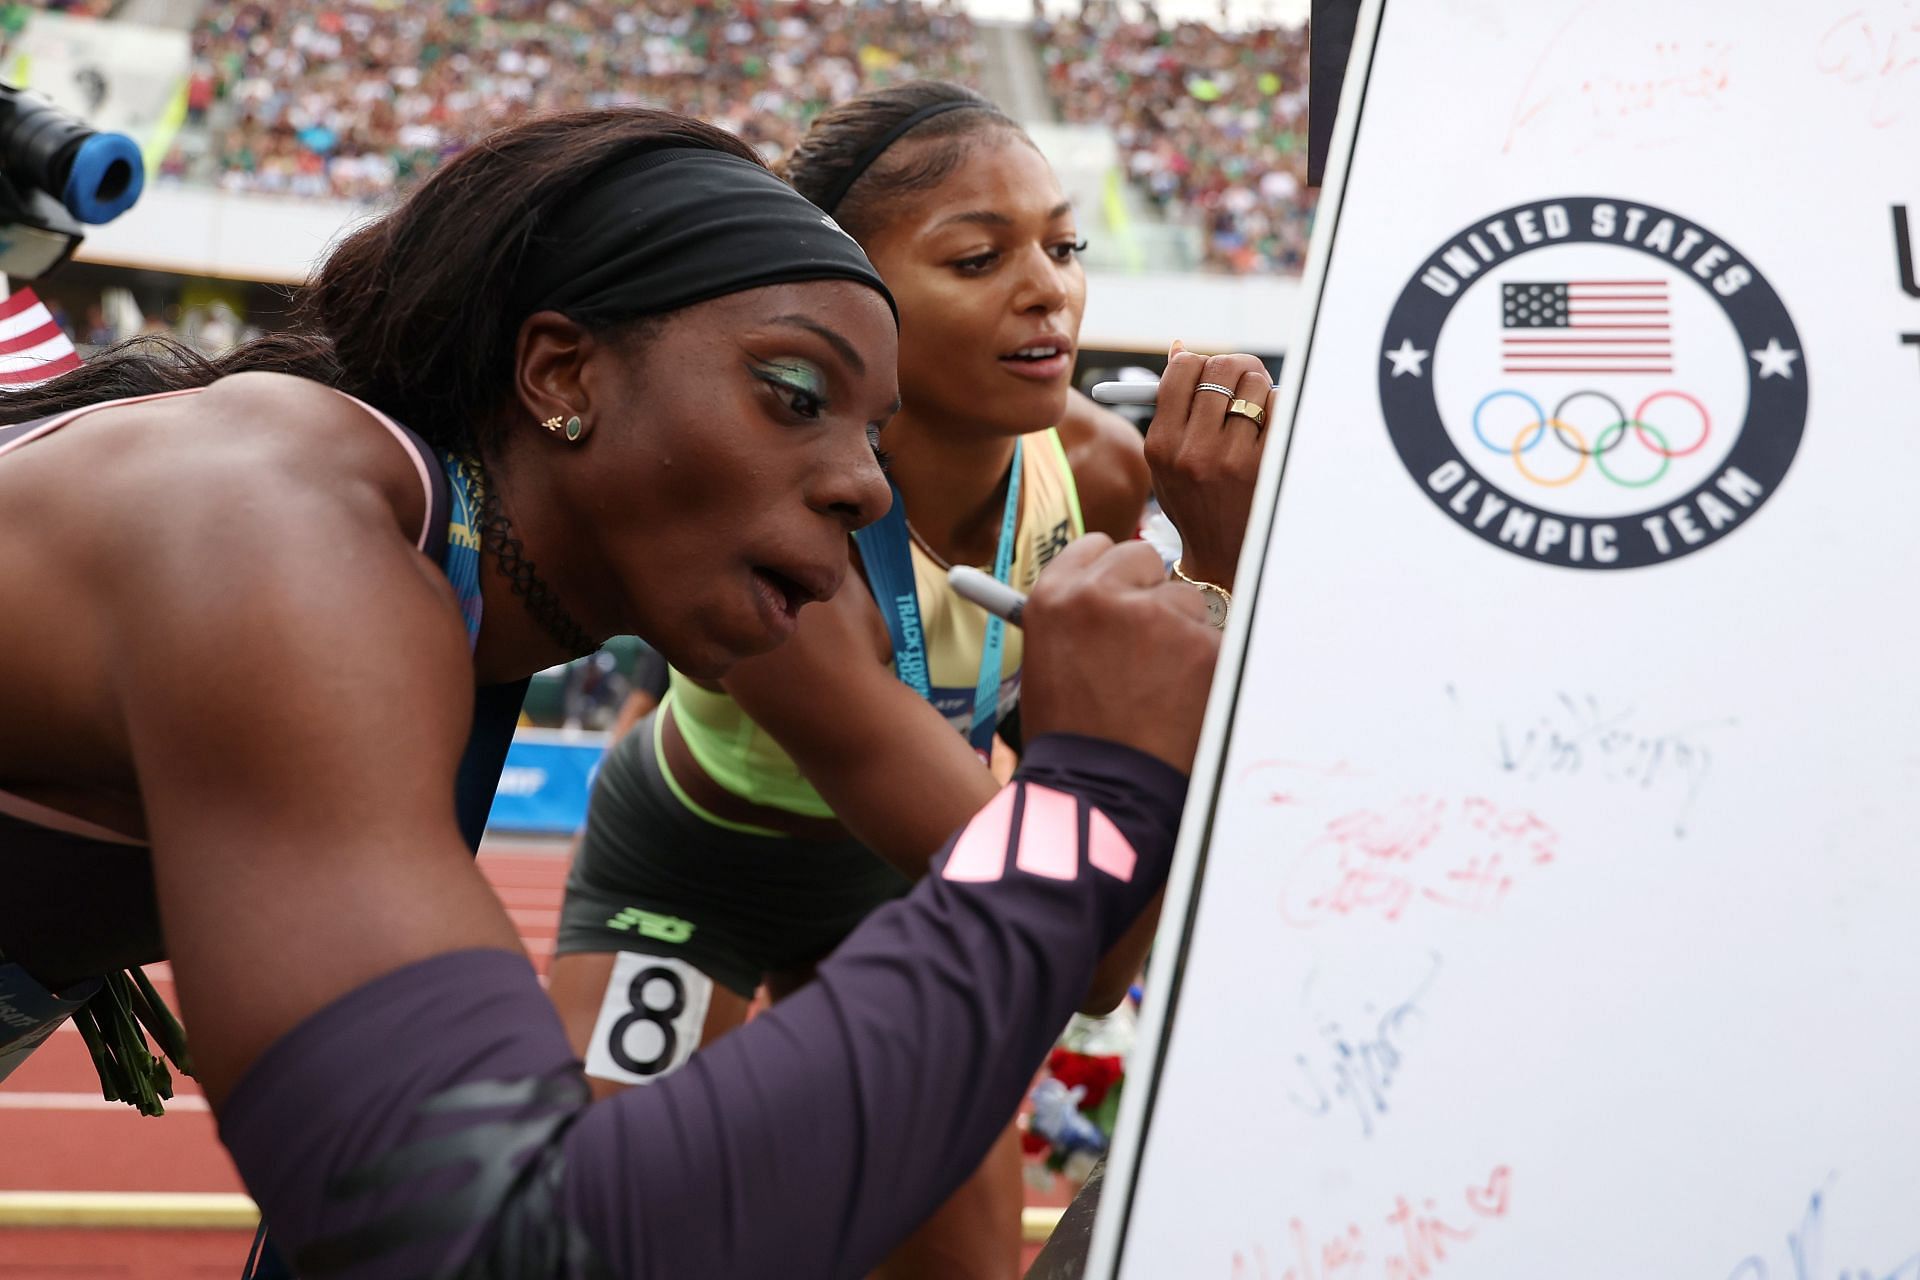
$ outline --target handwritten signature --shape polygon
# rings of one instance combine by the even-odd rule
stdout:
[[[1526,134],[1552,135],[1557,146],[1572,144],[1573,152],[1616,137],[1641,149],[1669,145],[1681,139],[1690,112],[1717,111],[1732,81],[1732,45],[1718,40],[1660,40],[1641,45],[1623,45],[1614,38],[1621,23],[1611,5],[1576,8],[1551,39],[1531,69],[1513,106],[1502,151],[1510,154]]]
[[[1787,1267],[1777,1273],[1792,1280],[1920,1280],[1920,1252],[1886,1271],[1873,1268],[1843,1268],[1829,1272],[1825,1261],[1824,1220],[1825,1204],[1833,1179],[1829,1178],[1827,1186],[1812,1192],[1798,1228],[1788,1233],[1786,1244]],[[1764,1255],[1755,1254],[1743,1259],[1730,1274],[1727,1280],[1770,1280],[1775,1274]]]
[[[1581,776],[1634,786],[1646,792],[1663,788],[1680,791],[1680,804],[1674,819],[1675,835],[1685,837],[1690,813],[1712,770],[1713,758],[1710,735],[1737,727],[1737,720],[1730,718],[1671,729],[1645,727],[1634,704],[1607,701],[1594,694],[1560,692],[1542,712],[1522,721],[1497,720],[1493,727],[1494,759],[1504,772],[1531,780],[1552,776]],[[1460,695],[1449,685],[1448,693],[1458,705]]]
[[[1869,123],[1877,129],[1896,124],[1912,101],[1916,87],[1904,79],[1920,68],[1920,6],[1912,0],[1856,8],[1835,22],[1819,40],[1816,55],[1816,69],[1848,85],[1865,88],[1869,93]]]
[[[1554,861],[1558,845],[1558,833],[1528,809],[1501,806],[1483,797],[1471,796],[1457,802],[1423,793],[1382,810],[1361,807],[1333,818],[1294,862],[1280,900],[1280,912],[1290,923],[1307,928],[1332,920],[1374,916],[1391,924],[1418,905],[1471,913],[1495,911],[1519,876]]]
[[[1468,1186],[1456,1207],[1442,1212],[1430,1197],[1417,1210],[1407,1195],[1396,1196],[1393,1209],[1382,1218],[1384,1233],[1377,1227],[1371,1233],[1356,1222],[1331,1235],[1316,1235],[1300,1218],[1290,1220],[1288,1250],[1279,1260],[1285,1268],[1276,1274],[1263,1244],[1233,1251],[1230,1280],[1353,1280],[1375,1274],[1387,1280],[1431,1280],[1460,1246],[1472,1241],[1487,1221],[1504,1218],[1509,1211],[1511,1172],[1505,1165],[1495,1168],[1485,1183]],[[1377,1256],[1378,1268],[1368,1265]]]
[[[1368,1004],[1362,1011],[1367,1029],[1350,1036],[1337,1019],[1323,1016],[1315,1007],[1311,992],[1318,975],[1310,973],[1302,999],[1314,1013],[1323,1044],[1314,1056],[1304,1052],[1294,1055],[1300,1078],[1310,1095],[1305,1097],[1288,1087],[1288,1096],[1295,1106],[1314,1116],[1327,1116],[1340,1101],[1351,1107],[1358,1118],[1363,1136],[1372,1137],[1376,1117],[1388,1112],[1388,1095],[1401,1070],[1406,1025],[1422,1015],[1420,1003],[1441,969],[1441,956],[1433,953],[1429,972],[1413,993],[1381,1014]]]

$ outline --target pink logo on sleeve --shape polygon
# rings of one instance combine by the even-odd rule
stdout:
[[[995,881],[1003,876],[1013,817],[1015,786],[1010,785],[1002,789],[967,825],[948,860],[942,874],[948,880],[967,882]]]
[[[1137,859],[1136,850],[1112,821],[1099,808],[1090,808],[1089,861],[1097,869],[1124,883],[1132,881]]]
[[[1039,784],[1014,784],[1005,788],[973,818],[956,844],[941,874],[948,881],[987,882],[1003,878],[1013,825],[1015,786],[1024,789],[1025,802],[1015,863],[1031,875],[1058,880],[1076,879],[1079,865],[1078,801],[1071,795]],[[1097,808],[1089,808],[1088,861],[1100,871],[1122,882],[1131,882],[1137,862],[1136,851],[1114,823]]]

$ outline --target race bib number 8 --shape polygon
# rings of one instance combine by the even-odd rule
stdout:
[[[684,1064],[698,1046],[713,987],[711,979],[682,960],[622,951],[617,955],[588,1050],[585,1067],[589,1076],[631,1084],[644,1084]]]

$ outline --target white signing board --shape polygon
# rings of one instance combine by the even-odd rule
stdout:
[[[1920,2],[1870,0],[1374,0],[1362,15],[1306,286],[1314,312],[1290,346],[1277,425],[1291,442],[1270,450],[1179,856],[1087,1275],[1132,1280],[1403,1280],[1685,1277],[1707,1280],[1920,1280],[1920,612],[1920,281]]]

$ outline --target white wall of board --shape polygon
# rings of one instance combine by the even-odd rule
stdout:
[[[1920,580],[1920,290],[1897,248],[1900,207],[1920,232],[1920,5],[1858,0],[1384,0],[1365,14],[1342,116],[1351,153],[1323,201],[1311,322],[1299,335],[1248,334],[1242,345],[1288,347],[1296,407],[1285,465],[1273,454],[1240,583],[1247,592],[1222,666],[1088,1276],[1150,1278],[1704,1277],[1713,1280],[1920,1278],[1920,1083],[1920,747],[1915,582]]]

